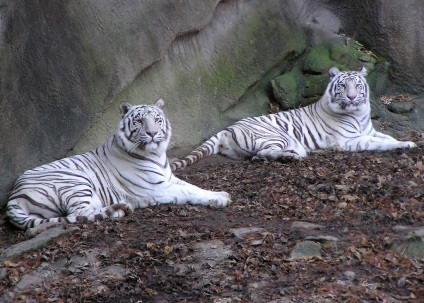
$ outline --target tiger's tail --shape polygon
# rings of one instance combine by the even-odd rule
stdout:
[[[219,153],[220,137],[220,132],[206,141],[184,157],[175,161],[171,165],[171,170],[174,171],[177,169],[191,165],[209,156]]]
[[[26,213],[20,206],[16,204],[8,205],[7,210],[7,215],[11,223],[17,227],[24,230],[35,227],[42,224],[51,223],[82,223],[90,221],[100,221],[104,220],[108,218],[114,218],[119,217],[122,212],[118,212],[121,210],[127,215],[130,215],[133,211],[131,205],[123,203],[118,203],[110,206],[94,215],[86,215],[88,216],[81,215],[79,216],[71,215],[64,217],[42,218],[32,216]]]

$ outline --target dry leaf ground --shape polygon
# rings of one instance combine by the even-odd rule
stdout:
[[[5,275],[0,282],[0,293],[16,302],[236,302],[362,302],[424,302],[424,259],[409,259],[389,248],[401,238],[392,230],[396,226],[424,226],[424,154],[421,148],[386,152],[347,153],[327,151],[312,154],[302,161],[293,163],[234,161],[219,156],[210,158],[176,173],[180,178],[206,189],[227,191],[232,195],[233,205],[222,209],[186,205],[182,206],[166,205],[136,211],[133,215],[120,220],[85,224],[70,236],[58,239],[40,251],[32,252],[3,263]],[[63,260],[59,278],[53,281],[45,280],[23,291],[18,291],[16,287],[25,274],[31,274],[42,267],[57,266]],[[318,240],[323,254],[319,257],[291,259],[290,254],[295,245],[309,237]],[[0,228],[0,249],[24,240],[23,233],[15,229],[6,222]],[[293,223],[299,221],[322,225],[312,229],[293,228]],[[252,232],[238,237],[233,231],[238,228],[258,228]],[[71,264],[75,257],[87,258],[87,264],[76,267]],[[101,269],[116,268],[115,273],[105,274]],[[332,237],[339,241],[324,241],[323,237]]]

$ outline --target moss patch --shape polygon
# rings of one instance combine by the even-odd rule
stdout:
[[[344,39],[339,39],[331,42],[328,42],[313,46],[306,52],[301,65],[297,66],[291,71],[272,80],[272,85],[274,96],[283,110],[291,109],[296,107],[305,106],[315,102],[320,98],[325,91],[329,81],[329,77],[328,72],[331,67],[335,66],[342,70],[358,70],[364,66],[370,71],[374,69],[375,58],[368,52],[364,49],[362,45],[356,42],[351,45],[344,45]],[[370,77],[370,86],[374,83],[378,83],[379,86],[385,86],[387,77],[380,73],[377,78]]]
[[[321,74],[326,73],[332,67],[336,65],[336,62],[330,59],[330,53],[329,49],[322,45],[315,47],[311,49],[305,59],[303,66],[303,71],[308,74]]]
[[[239,98],[245,91],[246,87],[251,86],[260,81],[258,75],[265,75],[269,70],[271,66],[286,65],[285,59],[292,53],[299,55],[306,48],[306,39],[304,34],[291,26],[275,20],[270,20],[264,15],[256,15],[246,22],[247,32],[245,36],[241,39],[235,48],[231,51],[232,55],[225,54],[218,57],[215,64],[211,67],[202,67],[204,70],[199,72],[202,84],[202,88],[213,93],[216,97],[223,96]],[[264,89],[262,86],[257,89]],[[228,45],[234,44],[229,42]]]
[[[297,106],[301,97],[301,90],[305,85],[305,81],[303,78],[301,73],[296,71],[292,71],[274,79],[271,83],[273,89],[274,95],[281,106],[281,110],[286,110]]]

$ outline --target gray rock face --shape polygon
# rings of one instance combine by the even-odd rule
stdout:
[[[302,61],[312,46],[323,45],[341,31],[358,37],[366,43],[368,49],[386,55],[390,62],[389,71],[399,89],[415,92],[424,92],[423,80],[421,76],[424,62],[422,30],[424,11],[418,0],[405,3],[393,0],[381,1],[367,8],[368,2],[271,0],[251,1],[190,0],[186,1],[84,1],[66,1],[44,2],[2,0],[0,7],[0,165],[0,207],[5,205],[8,194],[15,180],[23,171],[68,155],[87,151],[98,146],[115,131],[120,118],[118,106],[121,101],[127,100],[133,103],[151,103],[161,96],[167,103],[165,110],[173,126],[172,155],[180,155],[224,127],[243,117],[266,114],[272,93],[271,80],[303,65]],[[423,114],[419,102],[409,115],[419,118]],[[368,65],[369,56],[355,59]],[[400,131],[406,131],[410,126],[402,121]],[[316,94],[313,89],[305,95]]]
[[[388,59],[391,64],[390,73],[398,90],[413,93],[424,93],[424,80],[422,76],[422,71],[424,67],[424,37],[421,30],[424,26],[424,8],[421,0],[402,1],[390,0],[384,1],[321,1],[327,3],[328,7],[342,19],[344,31],[363,42],[374,51],[383,55]]]

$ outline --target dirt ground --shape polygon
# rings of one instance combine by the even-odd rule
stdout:
[[[231,193],[233,202],[229,207],[220,209],[187,205],[164,205],[136,211],[133,215],[117,221],[106,221],[79,225],[80,229],[69,236],[58,239],[41,250],[25,254],[4,264],[8,274],[0,282],[0,293],[9,293],[14,302],[237,302],[268,302],[279,303],[302,302],[424,302],[424,259],[410,259],[390,249],[401,238],[392,229],[396,226],[424,226],[424,151],[421,147],[416,149],[384,152],[347,153],[331,151],[313,153],[302,161],[293,163],[233,161],[220,156],[212,157],[194,165],[176,172],[177,176],[202,188]],[[90,264],[75,269],[63,264],[61,280],[45,281],[20,293],[15,288],[24,275],[62,259],[69,260],[89,249],[102,252],[95,255],[98,271],[91,270]],[[291,257],[292,249],[307,239],[318,239],[322,256],[296,258]],[[24,239],[24,234],[5,222],[0,227],[0,250]],[[102,268],[114,265],[126,271],[118,277],[98,274]],[[294,228],[296,222],[306,222],[321,225],[313,228]],[[251,232],[240,236],[234,231],[249,227]],[[215,256],[206,255],[215,251]]]

